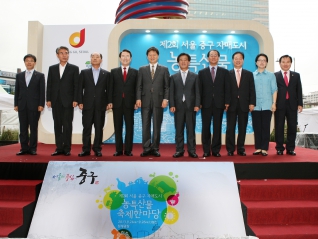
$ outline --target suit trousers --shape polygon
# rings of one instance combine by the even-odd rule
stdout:
[[[227,111],[227,120],[226,141],[226,148],[228,152],[234,152],[235,150],[235,133],[236,121],[238,125],[237,147],[237,151],[240,152],[245,152],[245,148],[244,147],[246,135],[246,131],[248,120],[248,112],[244,112],[242,111],[239,103],[239,99],[235,99],[237,100],[237,106],[235,110],[233,111]]]
[[[219,152],[221,148],[221,141],[222,125],[222,121],[224,110],[216,107],[214,101],[211,106],[208,108],[203,108],[201,109],[202,121],[202,141],[203,149],[204,153],[210,153],[210,146],[213,153],[219,153]],[[213,134],[212,145],[211,142],[211,121],[213,117]]]
[[[20,124],[20,132],[19,136],[20,140],[21,148],[22,151],[26,151],[30,150],[31,151],[36,151],[37,149],[38,133],[38,123],[40,115],[39,111],[28,110],[26,107],[23,111],[18,111],[19,122]],[[29,136],[29,132],[28,130],[30,126],[30,138]]]
[[[74,108],[72,107],[64,107],[61,100],[60,96],[59,95],[57,101],[54,106],[53,108],[52,106],[52,111],[54,123],[55,140],[56,146],[56,151],[59,152],[68,152],[71,150],[72,130],[72,124],[74,112]]]
[[[127,108],[124,103],[124,98],[121,105],[121,106],[117,108],[113,108],[113,117],[115,132],[115,137],[116,151],[118,152],[122,152],[123,150],[123,122],[125,122],[125,151],[129,151],[131,152],[133,147],[134,117],[134,109],[132,108]]]
[[[83,130],[82,139],[83,145],[82,150],[85,152],[90,152],[91,148],[91,141],[92,125],[94,125],[95,131],[95,135],[92,149],[93,149],[94,153],[102,150],[103,131],[105,120],[105,110],[97,110],[93,108],[91,109],[84,109],[82,112],[82,118]]]
[[[155,150],[159,150],[160,138],[162,119],[163,121],[163,108],[159,107],[153,107],[153,106],[152,102],[150,107],[145,107],[141,109],[142,121],[142,142],[144,151]],[[151,140],[151,138],[151,118],[153,122],[153,135]]]
[[[255,110],[253,111],[252,112],[252,120],[254,132],[255,149],[269,150],[270,131],[270,127],[272,114],[272,111],[268,110]]]
[[[184,152],[184,126],[186,126],[187,140],[187,146],[188,152],[195,153],[196,151],[195,127],[196,121],[196,112],[192,110],[192,111],[188,110],[187,107],[185,100],[182,104],[182,107],[177,108],[175,113],[174,114],[175,125],[176,131],[175,139],[176,145],[176,152]]]
[[[289,100],[286,100],[285,107],[282,109],[277,109],[275,112],[275,134],[276,146],[276,150],[281,150],[282,152],[285,148],[283,144],[284,144],[284,133],[285,119],[286,117],[287,125],[287,133],[286,150],[294,151],[295,147],[295,142],[297,131],[297,110],[291,109],[290,105]]]

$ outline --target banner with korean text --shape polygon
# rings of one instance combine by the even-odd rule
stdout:
[[[154,46],[159,49],[159,64],[167,66],[171,75],[179,71],[179,67],[177,61],[177,56],[183,52],[188,53],[191,57],[191,62],[188,70],[196,73],[209,65],[207,54],[211,49],[220,51],[219,67],[223,67],[229,70],[234,68],[232,61],[232,54],[238,51],[243,52],[245,56],[243,68],[252,71],[256,71],[255,62],[255,58],[259,51],[259,43],[255,38],[247,34],[186,34],[158,33],[154,34],[132,33],[125,36],[120,43],[120,50],[129,49],[133,56],[131,66],[137,69],[141,66],[148,64],[146,52],[149,47]],[[161,142],[166,143],[175,143],[175,137],[174,115],[169,111],[169,107],[164,109],[164,116],[161,131]],[[135,111],[134,120],[134,143],[142,143],[142,132],[141,109]],[[196,114],[196,125],[195,130],[196,134],[202,134],[202,125],[201,110]],[[247,134],[254,133],[252,125],[252,121],[251,114],[249,114],[247,129]],[[226,114],[224,112],[222,126],[222,134],[226,134]],[[114,143],[114,136],[106,141],[108,143]],[[213,133],[213,126],[211,123],[211,130]],[[236,133],[238,133],[237,126]]]
[[[29,232],[28,238],[92,239],[99,238],[111,239],[150,238],[166,239],[173,238],[183,239],[210,238],[221,235],[245,236],[245,231],[233,162],[193,163],[173,162],[169,163],[155,162],[50,162],[47,169]]]

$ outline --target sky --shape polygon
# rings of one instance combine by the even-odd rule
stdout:
[[[15,72],[17,68],[25,69],[23,61],[23,57],[27,52],[28,21],[38,21],[45,25],[62,25],[85,24],[114,24],[115,14],[120,0],[93,0],[89,1],[79,0],[56,0],[52,1],[44,0],[0,0],[0,70],[6,71]],[[281,55],[288,54],[292,56],[295,60],[295,70],[300,73],[303,87],[303,93],[308,94],[314,91],[318,91],[318,78],[317,74],[318,52],[318,48],[315,41],[318,40],[318,15],[316,9],[315,1],[311,0],[304,0],[300,1],[292,0],[269,0],[269,29],[274,41],[274,59],[268,59],[275,61],[275,71],[280,70],[279,65],[276,61]],[[294,70],[293,64],[290,70]]]

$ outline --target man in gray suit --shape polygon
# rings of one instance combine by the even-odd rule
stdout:
[[[159,149],[161,125],[163,118],[163,109],[168,106],[169,94],[169,75],[168,68],[158,64],[159,54],[159,50],[154,47],[150,47],[146,53],[148,60],[150,64],[139,68],[137,86],[137,99],[136,103],[137,107],[141,107],[142,123],[142,137],[143,151],[140,156],[143,157],[150,155],[157,157],[160,157]],[[150,130],[151,124],[151,116],[153,119],[153,136],[151,141],[151,134]]]
[[[199,86],[198,75],[189,71],[189,67],[191,59],[190,54],[182,53],[176,58],[180,68],[179,72],[171,76],[170,81],[170,110],[174,115],[176,134],[175,138],[176,144],[176,153],[172,156],[175,158],[182,157],[184,154],[184,125],[186,125],[187,133],[187,144],[188,152],[189,156],[193,158],[197,158],[196,149],[195,129],[196,119],[196,114],[199,110],[200,104],[200,95]]]

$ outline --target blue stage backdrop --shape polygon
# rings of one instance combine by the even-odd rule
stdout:
[[[120,46],[120,50],[125,49],[129,49],[133,54],[131,67],[138,69],[141,66],[148,64],[146,52],[149,47],[154,46],[159,49],[159,64],[167,66],[171,75],[177,72],[179,68],[177,61],[177,56],[183,52],[190,54],[191,58],[190,71],[197,73],[202,69],[209,65],[207,57],[208,50],[215,49],[220,52],[220,57],[219,66],[229,70],[233,68],[232,59],[232,54],[237,51],[241,51],[245,54],[245,58],[243,68],[252,71],[256,69],[254,60],[259,51],[259,45],[256,39],[250,35],[244,34],[226,35],[228,34],[153,34],[151,33],[147,34],[133,33],[125,36],[122,40]],[[167,106],[164,112],[161,134],[161,143],[175,143],[175,136],[174,117]],[[141,114],[140,109],[135,111],[134,122],[134,143],[142,143],[142,129]],[[201,112],[199,111],[196,118],[196,133],[201,134],[202,127]],[[249,115],[247,134],[253,133],[251,115]],[[226,133],[226,113],[223,114],[222,133]],[[105,142],[108,143],[114,143],[114,135]]]

